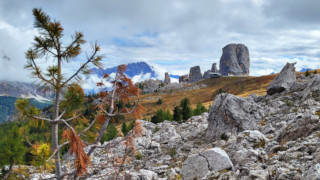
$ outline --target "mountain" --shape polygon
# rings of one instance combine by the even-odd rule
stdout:
[[[0,82],[0,96],[8,96],[20,98],[32,98],[36,99],[40,101],[44,100],[45,101],[52,99],[53,95],[54,94],[50,91],[46,91],[46,92],[42,90],[35,85],[30,83],[19,82],[1,81]]]
[[[51,104],[50,100],[52,99],[53,95],[52,91],[47,91],[45,92],[39,88],[35,85],[28,83],[20,82],[0,81],[0,123],[1,123],[7,120],[7,118],[15,112],[15,108],[14,104],[18,98],[25,98],[30,99],[30,103],[35,106],[39,108],[43,108],[50,105]]]
[[[7,96],[0,96],[0,124],[6,121],[7,121],[8,117],[10,117],[14,112],[15,114],[15,103],[18,98],[17,97]],[[32,98],[28,100],[30,100],[30,104],[37,107],[37,108],[41,109],[46,107],[52,104],[51,103],[50,101],[39,101],[33,98]]]
[[[152,66],[151,66],[145,62],[141,61],[143,62],[136,62],[127,64],[127,69],[125,72],[125,74],[131,78],[138,75],[144,75],[148,73],[150,73],[150,78],[155,78],[156,76],[155,71],[154,71]],[[116,66],[114,67],[105,69],[101,69],[93,68],[92,70],[92,74],[96,74],[99,76],[97,77],[101,77],[105,74],[117,73],[116,72],[118,67]]]
[[[303,68],[299,71],[302,72],[306,72],[307,70],[310,71],[313,69],[309,68]]]

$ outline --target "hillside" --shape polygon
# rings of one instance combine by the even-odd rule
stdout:
[[[266,92],[266,88],[276,75],[270,75],[258,77],[241,77],[237,76],[229,77],[224,77],[207,79],[193,84],[200,88],[185,91],[175,90],[155,93],[144,95],[142,95],[141,99],[142,103],[146,109],[144,116],[149,117],[156,112],[156,110],[161,108],[163,109],[172,111],[175,106],[179,105],[181,99],[186,98],[190,99],[192,106],[195,107],[198,102],[202,103],[207,107],[212,104],[214,97],[218,92],[220,88],[225,92],[237,95],[243,97],[245,97],[253,93],[260,95],[264,95]],[[163,101],[163,104],[157,105],[156,103],[160,97]]]
[[[14,113],[15,111],[15,103],[18,98],[17,97],[7,96],[0,96],[0,124],[6,121],[8,117]],[[50,105],[52,103],[48,101],[39,101],[33,98],[31,100],[30,98],[30,103],[40,109],[41,109]]]

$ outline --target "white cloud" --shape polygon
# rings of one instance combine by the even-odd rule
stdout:
[[[54,1],[33,1],[1,0],[0,5],[0,79],[29,81],[26,75],[28,71],[22,70],[25,63],[24,53],[31,45],[32,40],[36,32],[32,27],[33,22],[32,7],[40,7],[55,19],[60,20],[65,30],[65,36],[67,40],[74,31],[82,31],[87,41],[92,42],[97,40],[102,47],[102,52],[105,56],[104,63],[105,67],[112,67],[120,64],[139,61],[146,61],[157,68],[157,78],[163,80],[165,71],[176,75],[188,74],[191,66],[200,65],[202,72],[210,69],[213,62],[218,62],[224,46],[230,43],[244,43],[249,48],[251,60],[251,75],[260,75],[270,71],[279,72],[286,62],[297,61],[297,69],[304,66],[312,68],[319,68],[320,42],[320,25],[318,19],[320,12],[320,2],[316,0],[299,1],[283,0],[245,0],[241,1],[233,0],[223,0],[217,1],[205,0],[200,2],[179,0],[175,1],[163,0],[145,1],[141,0],[135,1],[81,1],[71,0],[62,2]],[[69,74],[79,67],[80,61],[76,61],[68,65],[65,73]],[[4,61],[1,52],[5,53],[13,61]],[[83,51],[88,53],[89,49],[87,45]]]
[[[179,83],[179,79],[175,78],[170,77],[172,78],[170,78],[172,84],[173,83]]]
[[[145,73],[147,74],[143,74],[137,75],[131,78],[133,83],[135,83],[150,79],[151,78],[151,74],[149,73]]]

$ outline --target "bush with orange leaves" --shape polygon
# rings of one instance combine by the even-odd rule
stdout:
[[[115,77],[111,77],[109,74],[104,74],[103,78],[104,82],[103,80],[96,85],[102,88],[101,92],[98,94],[99,100],[95,100],[96,105],[99,109],[98,116],[94,119],[102,126],[98,135],[93,144],[100,142],[102,136],[110,121],[116,116],[123,116],[130,115],[136,118],[141,117],[142,113],[145,109],[144,108],[139,101],[139,98],[141,91],[138,87],[134,86],[132,81],[124,73],[126,69],[127,65],[119,65]],[[121,101],[126,104],[131,101],[129,100],[134,100],[134,106],[129,108],[130,107],[125,107],[119,110],[116,104]],[[88,153],[89,157],[97,146],[92,146]],[[107,82],[113,86],[111,87],[105,86]]]
[[[136,122],[134,127],[122,141],[104,146],[99,145],[102,136],[111,120],[116,116],[123,115],[121,116],[130,115],[136,118],[140,118],[144,108],[139,101],[140,89],[133,85],[133,83],[129,77],[128,79],[124,73],[126,69],[126,65],[120,65],[114,78],[106,74],[102,77],[104,81],[97,83],[97,86],[102,87],[102,91],[98,95],[98,99],[93,100],[99,110],[95,119],[91,122],[90,126],[82,131],[85,131],[94,125],[96,128],[100,129],[94,142],[90,147],[88,153],[85,153],[84,149],[85,145],[72,127],[68,125],[69,130],[64,131],[63,138],[68,139],[70,148],[70,155],[75,154],[76,158],[75,163],[76,172],[73,175],[85,176],[87,172],[87,167],[90,163],[90,156],[96,148],[101,148],[105,150],[105,153],[109,154],[109,159],[105,162],[111,163],[114,168],[114,173],[115,177],[119,177],[119,173],[123,171],[123,168],[126,163],[130,163],[130,158],[127,154],[135,154],[134,142],[134,138],[141,136],[143,129],[142,125],[140,123]],[[127,103],[134,100],[134,107],[125,107],[119,110],[116,104],[120,102]],[[120,146],[125,148],[122,156],[112,153],[112,148],[119,148]],[[105,83],[112,84],[111,88],[106,86]],[[95,168],[102,168],[100,167],[92,167]]]

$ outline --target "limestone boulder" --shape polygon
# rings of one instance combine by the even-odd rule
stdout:
[[[237,134],[245,130],[251,130],[258,129],[258,124],[261,120],[264,115],[262,109],[258,104],[251,100],[248,100],[244,98],[229,94],[222,93],[217,96],[216,97],[209,112],[208,124],[208,128],[206,134],[206,140],[215,139],[220,139],[221,135],[229,133],[233,134]]]
[[[271,82],[267,88],[267,94],[270,95],[277,93],[280,93],[286,90],[289,90],[292,85],[296,82],[296,74],[294,65],[296,64],[292,63],[287,63],[276,78]]]

